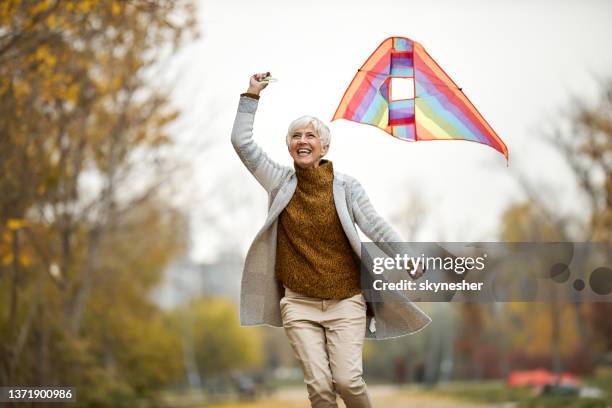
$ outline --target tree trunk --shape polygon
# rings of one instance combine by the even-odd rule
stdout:
[[[562,370],[562,366],[560,345],[561,341],[560,324],[560,303],[557,296],[557,288],[553,287],[551,292],[552,296],[550,307],[551,315],[551,348],[552,370],[555,374],[560,374]]]
[[[88,233],[88,249],[84,267],[82,274],[82,280],[76,294],[73,305],[70,311],[69,320],[69,331],[72,336],[78,335],[89,296],[92,284],[92,277],[101,237],[101,226],[96,226]]]

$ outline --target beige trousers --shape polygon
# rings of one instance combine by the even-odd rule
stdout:
[[[362,354],[366,325],[366,303],[362,293],[342,300],[327,300],[304,296],[285,287],[285,295],[280,301],[281,314],[284,328],[295,355],[299,361],[302,368],[310,402],[313,408],[337,408],[336,392],[341,396],[347,408],[373,407],[365,382],[362,377]]]

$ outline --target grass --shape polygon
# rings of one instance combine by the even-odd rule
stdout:
[[[397,388],[392,387],[386,391],[381,392],[384,387],[380,388],[373,394],[375,406],[390,407],[421,406],[448,408],[453,407],[471,407],[481,405],[485,407],[513,401],[512,408],[612,408],[612,370],[605,372],[599,372],[596,377],[584,379],[586,385],[597,387],[606,393],[603,398],[583,398],[571,396],[536,396],[530,388],[509,388],[501,381],[473,381],[442,383],[430,388],[419,385],[409,385]],[[190,402],[187,394],[181,393],[181,401],[177,400],[172,401],[168,406],[176,407],[239,408],[306,408],[310,406],[307,399],[303,383],[287,382],[284,385],[276,384],[281,394],[251,402],[242,402],[235,400],[226,402],[200,401],[195,397]],[[286,391],[292,389],[294,394],[288,395]],[[372,382],[367,384],[373,386]]]
[[[439,396],[444,396],[461,400],[484,403],[517,402],[516,408],[605,408],[612,407],[612,371],[599,373],[597,377],[585,379],[585,384],[596,387],[604,391],[605,395],[600,398],[583,398],[575,396],[538,396],[529,388],[508,388],[502,381],[488,382],[456,382],[445,384],[429,389],[424,389],[423,392]]]

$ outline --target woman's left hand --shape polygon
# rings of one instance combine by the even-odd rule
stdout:
[[[407,269],[408,274],[413,278],[413,280],[419,279],[420,277],[424,275],[425,271],[421,265],[420,264],[416,271],[412,271],[414,270],[411,268]]]

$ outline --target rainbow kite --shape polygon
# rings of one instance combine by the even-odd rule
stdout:
[[[403,37],[390,37],[383,41],[358,71],[345,93],[331,121],[341,118],[378,127],[393,136],[406,141],[439,140],[467,140],[488,145],[499,151],[508,161],[508,152],[507,147],[462,91],[432,58],[420,43]],[[393,94],[391,87],[393,78],[412,78],[412,95],[399,99],[392,99]]]

